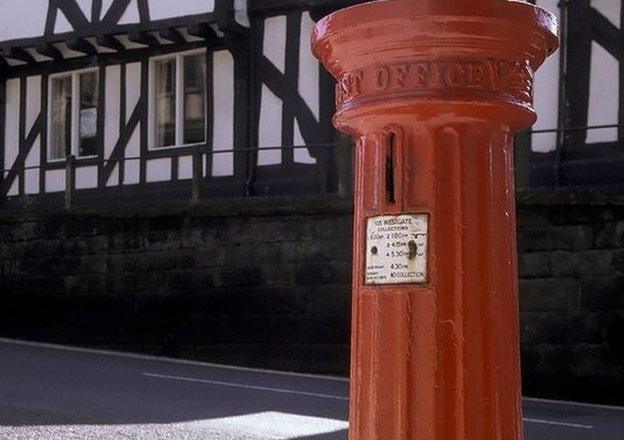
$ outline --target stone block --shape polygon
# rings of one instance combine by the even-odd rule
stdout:
[[[328,284],[321,286],[310,285],[298,287],[298,294],[300,306],[304,313],[308,314],[317,315],[339,314],[350,319],[351,301],[351,285],[347,283],[343,284]]]
[[[613,221],[615,216],[611,207],[584,205],[570,205],[572,206],[550,207],[550,211],[549,216],[553,223],[562,225],[585,224],[593,224]]]
[[[613,273],[615,259],[618,254],[617,251],[606,249],[598,249],[596,250],[588,250],[572,252],[566,251],[556,251],[551,254],[551,267],[552,275],[556,277],[577,277],[601,275],[607,275]]]
[[[298,260],[304,262],[324,262],[328,261],[345,262],[350,262],[352,253],[350,237],[344,237],[341,239],[318,239],[311,241],[302,241],[296,243],[296,251],[299,257]]]
[[[611,275],[592,277],[586,277],[581,280],[582,300],[583,307],[592,310],[612,310],[617,309],[624,310],[624,276],[620,274],[611,274]]]
[[[518,269],[520,278],[541,278],[550,276],[551,272],[551,267],[550,260],[551,256],[550,252],[529,252],[525,253],[520,253],[518,257]]]
[[[555,311],[576,310],[580,309],[581,301],[580,283],[576,280],[571,278],[540,278],[536,279],[524,279],[519,282],[520,309],[523,311]]]
[[[598,248],[610,248],[612,249],[624,247],[624,221],[620,221],[618,222],[603,223],[594,225],[595,247]]]
[[[125,232],[117,232],[109,236],[108,237],[108,246],[109,252],[117,254],[119,253],[138,252],[142,251],[144,248],[144,242],[143,235],[140,235],[131,233]]]
[[[180,249],[183,246],[180,238],[174,231],[160,230],[149,230],[144,237],[144,248],[148,251],[167,251]]]
[[[602,324],[601,315],[582,312],[554,311],[545,312],[521,311],[521,338],[522,344],[568,344],[572,346],[583,343],[604,344],[607,338],[607,328]]]
[[[593,227],[588,225],[551,226],[542,225],[538,226],[528,226],[519,228],[518,235],[518,248],[520,252],[538,251],[545,250],[564,250],[587,249],[593,247]]]
[[[172,290],[206,290],[214,287],[213,274],[208,271],[199,269],[176,269],[170,271],[169,282],[169,288]]]
[[[350,282],[351,274],[351,264],[346,262],[329,262],[325,263],[304,263],[297,265],[296,272],[296,282],[303,285],[316,284],[322,285],[325,284],[348,283]]]
[[[298,342],[302,344],[329,343],[327,344],[338,343],[348,343],[350,338],[350,321],[348,316],[342,315],[334,315],[329,313],[324,315],[311,315],[305,314],[299,316],[298,329]]]
[[[257,286],[263,283],[264,275],[261,267],[257,266],[251,266],[247,267],[225,267],[220,270],[215,280],[215,285],[219,287],[238,287]]]

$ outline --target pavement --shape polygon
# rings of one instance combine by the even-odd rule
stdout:
[[[120,440],[196,440],[266,440],[270,439],[343,440],[347,439],[348,383],[346,379],[248,369],[109,352],[103,352],[0,339],[0,440],[73,440],[77,439]],[[624,408],[527,399],[524,402],[525,440],[610,440],[624,438]]]

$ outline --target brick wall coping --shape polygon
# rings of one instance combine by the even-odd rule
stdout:
[[[518,189],[516,195],[517,206],[531,206],[540,205],[544,206],[563,205],[604,206],[624,206],[624,188],[620,187],[589,187],[585,188],[528,188]]]
[[[58,218],[97,218],[128,219],[138,217],[145,218],[178,216],[201,217],[267,216],[347,214],[352,213],[352,196],[326,195],[316,195],[314,196],[285,196],[214,199],[206,200],[196,206],[190,206],[186,203],[170,203],[164,204],[75,207],[68,211],[36,208],[28,209],[24,208],[18,211],[0,212],[0,223],[17,223],[45,219]]]
[[[316,215],[329,214],[352,214],[352,195],[322,195],[302,196],[293,196],[252,197],[204,200],[198,206],[189,206],[187,202],[165,204],[75,207],[68,211],[34,208],[24,208],[17,211],[0,212],[0,223],[15,223],[43,219],[72,217],[105,218],[126,218],[141,217],[145,218],[171,216],[210,217],[259,216]],[[624,206],[624,188],[613,187],[611,188],[542,188],[518,189],[516,197],[518,206],[552,206],[557,205]]]

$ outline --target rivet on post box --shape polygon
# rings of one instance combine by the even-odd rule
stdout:
[[[552,14],[527,3],[499,0],[383,0],[354,6],[331,14],[317,23],[312,44],[314,53],[337,80],[335,125],[356,139],[350,435],[351,440],[520,440],[522,436],[513,152],[513,135],[536,122],[532,93],[534,73],[558,45],[556,18]]]

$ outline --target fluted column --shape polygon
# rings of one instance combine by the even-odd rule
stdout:
[[[522,440],[514,186],[513,181],[513,134],[536,121],[532,105],[533,73],[557,46],[556,25],[553,15],[525,3],[490,0],[463,3],[456,0],[388,0],[356,6],[331,15],[318,22],[312,48],[337,80],[335,125],[356,137],[356,177],[355,188],[350,436],[351,440]]]

